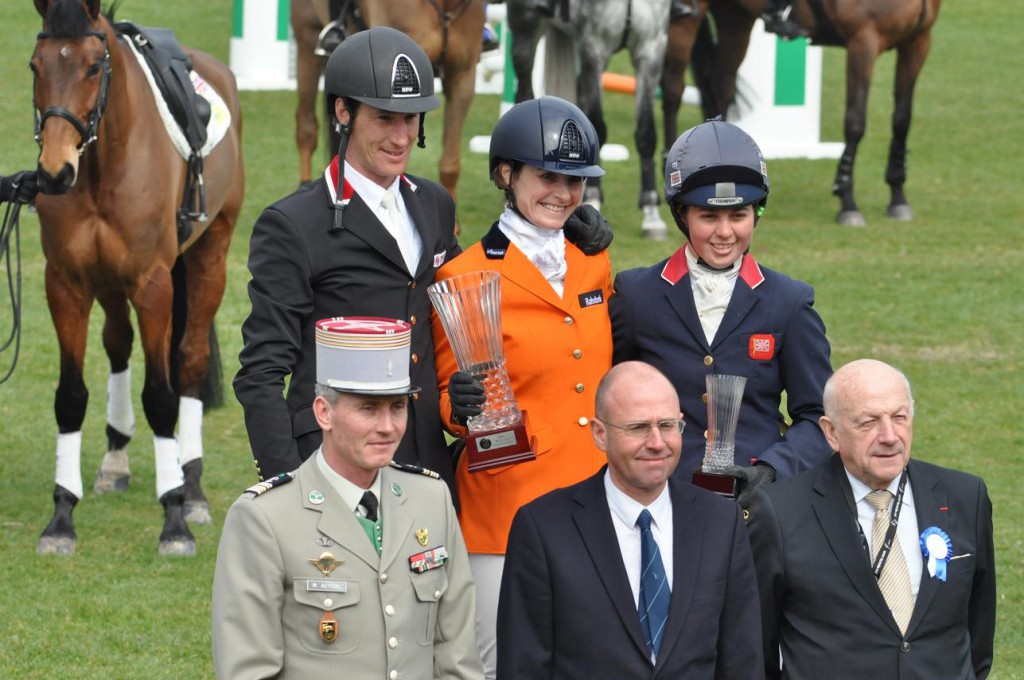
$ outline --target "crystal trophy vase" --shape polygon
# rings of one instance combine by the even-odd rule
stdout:
[[[460,371],[472,374],[482,380],[487,396],[480,415],[469,418],[467,423],[466,452],[470,472],[531,460],[537,456],[530,448],[522,415],[517,405],[509,383],[502,339],[499,273],[491,271],[476,271],[436,282],[428,287],[428,294],[450,344]]]
[[[735,436],[746,378],[742,376],[708,374],[706,378],[707,407],[708,412],[705,453],[701,468],[693,474],[693,484],[734,499],[736,495],[736,478],[723,473],[725,469],[735,464]]]

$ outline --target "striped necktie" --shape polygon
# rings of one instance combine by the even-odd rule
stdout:
[[[894,536],[893,544],[878,581],[879,587],[901,632],[905,634],[914,608],[914,602],[907,564],[897,536]],[[872,544],[873,560],[877,558],[877,554],[882,547],[890,522],[890,514],[888,510],[892,494],[886,490],[874,490],[866,496],[866,500],[876,511],[872,527]]]
[[[645,508],[640,514],[636,523],[641,532],[641,571],[638,612],[646,643],[653,656],[657,657],[663,637],[664,628],[668,616],[671,593],[658,546],[651,531],[652,515]]]

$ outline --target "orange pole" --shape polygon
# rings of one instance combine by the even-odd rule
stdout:
[[[604,72],[602,75],[602,88],[606,91],[634,95],[636,90],[636,82],[635,77],[616,73]]]

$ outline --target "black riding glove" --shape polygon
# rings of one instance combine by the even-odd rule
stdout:
[[[740,506],[745,508],[749,505],[751,497],[758,486],[771,483],[775,480],[776,474],[775,469],[765,463],[757,463],[751,466],[729,466],[723,472],[727,475],[737,477],[739,494],[736,499]]]
[[[11,175],[0,178],[0,202],[16,201],[22,203],[32,203],[38,191],[37,175],[35,171],[21,171]]]
[[[451,404],[452,420],[459,424],[465,424],[469,417],[478,416],[482,411],[481,405],[485,403],[485,390],[481,381],[471,374],[459,371],[452,374],[449,380],[448,391]]]
[[[594,255],[607,249],[613,239],[613,234],[609,223],[596,208],[587,204],[580,204],[565,222],[563,229],[567,240],[572,243],[586,255]]]

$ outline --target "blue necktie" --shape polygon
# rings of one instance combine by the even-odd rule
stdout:
[[[656,659],[663,637],[663,631],[668,616],[671,592],[660,555],[660,551],[651,531],[651,513],[645,509],[640,514],[636,523],[641,531],[641,572],[639,598],[639,609],[640,623],[649,649]]]

